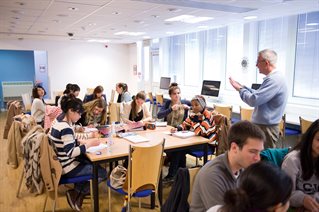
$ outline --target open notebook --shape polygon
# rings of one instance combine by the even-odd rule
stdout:
[[[91,153],[93,153],[97,151],[101,151],[103,149],[107,148],[107,144],[103,143],[101,143],[97,146],[89,147],[90,148],[86,149],[86,152]]]
[[[181,138],[188,138],[196,135],[195,134],[195,133],[191,131],[177,131],[179,132],[172,133],[172,137],[173,136]]]

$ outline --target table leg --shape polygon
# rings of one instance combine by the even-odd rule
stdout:
[[[94,210],[95,212],[99,212],[99,199],[98,182],[98,165],[97,163],[93,163],[93,190],[94,206]]]

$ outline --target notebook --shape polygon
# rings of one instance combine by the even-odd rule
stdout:
[[[188,138],[196,135],[195,134],[195,133],[191,131],[177,131],[179,132],[172,133],[172,137],[173,136],[181,138]]]
[[[90,147],[85,151],[89,153],[95,153],[93,152],[99,151],[103,149],[107,148],[107,144],[103,143],[101,143],[97,146]]]
[[[128,136],[124,137],[125,139],[133,143],[138,143],[145,142],[149,141],[149,139],[145,137],[138,135],[130,135],[132,136]]]

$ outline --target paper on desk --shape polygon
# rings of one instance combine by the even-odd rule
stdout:
[[[128,136],[124,137],[125,139],[133,143],[137,143],[150,141],[149,140],[149,139],[145,137],[138,135],[130,135],[132,136]]]
[[[90,147],[85,151],[89,153],[94,153],[94,152],[102,150],[106,148],[107,148],[107,144],[103,143],[101,143],[97,146]]]
[[[92,132],[96,132],[99,130],[96,128],[84,127],[84,132],[87,133]]]
[[[169,131],[164,131],[163,134],[170,135],[171,135],[173,134]]]

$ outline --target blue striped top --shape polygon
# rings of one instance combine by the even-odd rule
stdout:
[[[66,174],[72,170],[80,164],[76,157],[82,154],[85,154],[86,150],[86,149],[85,145],[81,145],[79,146],[75,137],[73,126],[70,126],[67,122],[56,119],[54,124],[52,125],[49,136],[50,140],[54,143],[56,149],[56,153],[59,160],[62,166],[62,174]]]

